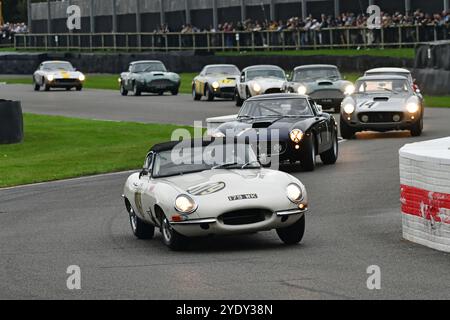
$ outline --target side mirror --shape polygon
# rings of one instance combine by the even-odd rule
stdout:
[[[347,78],[346,74],[345,76],[344,74],[343,79],[346,80]]]
[[[148,169],[144,168],[143,168],[139,175],[139,178],[143,178],[141,177],[149,175],[149,173]]]

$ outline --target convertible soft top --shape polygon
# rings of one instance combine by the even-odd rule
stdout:
[[[229,138],[225,139],[226,138],[212,138],[208,139],[191,139],[179,141],[173,141],[157,144],[153,146],[150,150],[150,152],[156,152],[156,153],[173,150],[177,146],[200,146],[205,147],[215,142],[219,142],[225,143],[229,141],[233,140]],[[234,142],[235,143],[250,143],[244,139],[234,138]]]

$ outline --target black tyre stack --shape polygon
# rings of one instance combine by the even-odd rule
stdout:
[[[0,144],[8,144],[19,143],[23,141],[24,134],[23,125],[23,116],[22,112],[21,103],[17,101],[1,100],[0,98]]]

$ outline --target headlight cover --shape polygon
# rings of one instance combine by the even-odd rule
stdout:
[[[412,114],[417,112],[419,109],[419,105],[417,103],[413,102],[409,102],[406,107],[407,111]]]
[[[307,93],[307,88],[305,86],[301,85],[302,86],[299,86],[297,91],[298,91],[299,94],[304,95]]]
[[[216,81],[212,83],[212,87],[215,89],[218,89],[220,86],[219,82]]]
[[[344,112],[348,114],[352,114],[355,110],[355,106],[353,104],[349,103],[345,104],[344,108]]]
[[[261,87],[258,83],[254,83],[256,84],[253,84],[253,90],[256,92],[260,92],[262,88]]]
[[[82,81],[84,81],[86,79],[85,75],[81,74],[79,76],[79,80]]]
[[[346,95],[352,95],[355,91],[355,86],[351,84],[349,86],[348,84],[345,88],[344,93]]]
[[[303,193],[301,187],[296,184],[292,183],[293,184],[288,185],[286,189],[286,193],[288,198],[291,202],[296,203],[300,202],[303,198]]]
[[[295,143],[299,143],[303,138],[304,134],[302,130],[298,129],[294,129],[290,132],[290,136],[289,134],[291,141],[293,141]]]
[[[54,79],[54,75],[50,74],[48,75],[47,76],[47,80],[49,81],[53,81]]]
[[[197,208],[197,205],[194,200],[190,197],[186,195],[180,195],[176,198],[175,203],[175,208],[178,212],[186,214],[190,214],[194,212]]]

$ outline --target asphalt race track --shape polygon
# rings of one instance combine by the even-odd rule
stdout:
[[[399,194],[398,149],[406,143],[450,135],[450,109],[426,109],[424,135],[413,139],[407,132],[358,134],[358,139],[340,143],[340,159],[335,166],[319,166],[315,172],[307,173],[294,166],[282,167],[305,182],[310,198],[310,207],[305,238],[299,246],[284,247],[274,231],[253,235],[195,240],[186,252],[171,252],[162,244],[160,233],[152,241],[138,241],[132,235],[120,195],[128,172],[0,190],[0,299],[15,298],[44,298],[85,299],[89,298],[164,299],[379,299],[450,299],[450,255],[410,243],[402,239]],[[141,97],[122,98],[117,92],[102,91],[33,93],[30,86],[0,86],[0,98],[22,98],[24,110],[28,112],[120,120],[192,124],[192,120],[203,120],[207,117],[230,114],[238,111],[230,101],[193,103],[189,96]],[[68,265],[79,265],[82,273],[82,290],[69,291],[66,287]],[[366,269],[373,264],[381,267],[381,290],[368,290]]]
[[[185,125],[193,125],[194,120],[203,121],[207,118],[212,117],[234,114],[239,110],[232,102],[225,100],[217,100],[216,103],[211,104],[206,101],[194,102],[190,96],[172,96],[168,94],[161,96],[144,94],[138,97],[132,96],[121,97],[119,91],[105,90],[85,90],[81,92],[60,90],[34,92],[31,86],[25,85],[0,85],[0,98],[14,100],[20,98],[24,112],[96,119],[103,119],[117,121],[125,121],[178,124]]]

